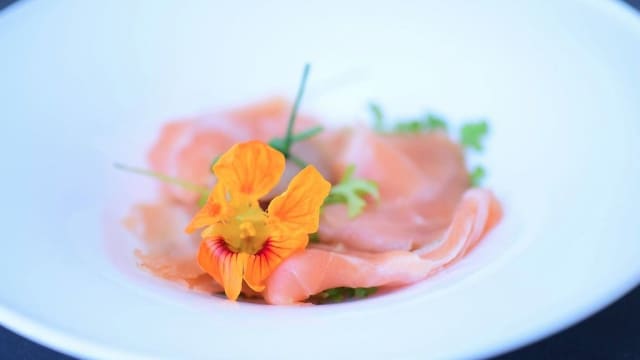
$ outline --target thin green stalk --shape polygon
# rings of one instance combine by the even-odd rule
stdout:
[[[298,157],[293,155],[294,154],[290,154],[289,157],[289,159],[302,169],[306,167],[308,165],[305,161]]]
[[[306,83],[310,69],[310,64],[306,63],[304,69],[302,78],[294,104],[289,118],[287,130],[286,135],[284,141],[284,153],[285,157],[289,157],[291,144],[292,144],[293,130],[299,106],[305,89]]]
[[[205,187],[201,186],[182,179],[173,177],[157,172],[140,168],[128,166],[123,164],[113,163],[114,167],[120,170],[150,177],[152,177],[166,183],[176,185],[185,189],[191,191],[198,193],[202,195],[207,195],[210,191]]]

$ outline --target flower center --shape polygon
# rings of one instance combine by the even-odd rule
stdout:
[[[261,250],[268,237],[267,220],[267,215],[256,203],[236,209],[236,215],[225,223],[221,231],[225,242],[232,251],[237,252],[242,252],[250,254],[254,254]]]

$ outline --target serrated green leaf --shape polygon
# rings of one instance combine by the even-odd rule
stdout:
[[[430,131],[442,130],[443,131],[447,132],[448,130],[448,125],[446,121],[442,118],[438,116],[433,114],[428,114],[425,122],[426,124],[426,129]]]
[[[365,298],[373,294],[377,291],[377,287],[363,288],[339,287],[325,290],[321,292],[310,297],[308,301],[315,304],[323,304],[334,303],[352,299],[360,299]]]
[[[479,122],[469,123],[463,125],[460,131],[460,143],[464,148],[471,149],[478,151],[483,151],[483,143],[485,138],[488,133],[489,129],[488,123],[485,121],[477,121]]]
[[[377,184],[370,180],[360,179],[353,176],[355,169],[354,164],[347,167],[340,182],[332,187],[330,193],[324,203],[326,205],[338,203],[346,204],[349,218],[353,218],[361,214],[366,204],[365,197],[368,195],[373,197],[374,199],[379,200],[379,192]]]
[[[470,181],[472,187],[476,187],[480,185],[482,182],[486,174],[484,167],[480,166],[476,166],[470,173],[469,175]]]
[[[410,120],[412,121],[408,121],[397,123],[394,127],[394,132],[399,133],[418,133],[424,130],[424,124],[422,121],[418,120]]]
[[[368,288],[355,288],[354,291],[354,297],[357,298],[362,298],[367,297],[373,294],[377,291],[377,287],[372,287]]]
[[[448,126],[444,119],[440,117],[433,114],[428,114],[423,117],[418,119],[410,120],[403,121],[398,123],[394,126],[393,132],[400,133],[418,133],[422,132],[443,131],[448,131]]]

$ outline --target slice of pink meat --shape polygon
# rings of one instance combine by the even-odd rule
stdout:
[[[381,198],[379,203],[370,203],[364,213],[353,219],[348,218],[345,205],[334,205],[324,208],[320,226],[320,240],[327,243],[340,243],[354,250],[377,252],[393,250],[412,250],[438,240],[451,221],[455,208],[469,184],[463,155],[459,146],[451,141],[445,134],[440,132],[413,134],[376,134],[366,128],[351,132],[346,140],[342,139],[335,156],[334,169],[337,178],[349,164],[356,164],[356,176],[375,181],[379,186]]]
[[[199,241],[198,236],[189,236],[184,233],[184,225],[189,219],[193,210],[174,203],[161,202],[154,204],[142,204],[134,206],[128,217],[124,220],[125,226],[143,242],[144,250],[136,249],[135,254],[139,261],[139,265],[156,276],[167,280],[183,284],[192,289],[210,293],[221,291],[221,287],[211,279],[209,275],[201,269],[197,262],[197,253]]]
[[[271,100],[235,110],[173,121],[165,125],[161,131],[158,139],[149,152],[148,159],[152,169],[161,173],[207,187],[213,186],[215,179],[210,170],[213,160],[236,143],[251,140],[261,140],[267,142],[273,138],[284,136],[291,107],[288,102],[279,97]],[[200,195],[172,185],[163,185],[162,190],[169,198],[188,204],[194,204]],[[316,120],[301,114],[297,119],[295,127],[296,132],[307,129],[317,124]],[[301,144],[293,149],[299,153],[312,155],[316,152],[309,148],[310,144]],[[282,180],[289,180],[289,174],[294,173],[293,168]],[[319,159],[311,158],[306,160],[315,164]],[[283,186],[277,190],[283,190],[287,187]]]
[[[457,208],[452,222],[439,244],[428,250],[419,249],[413,252],[405,251],[391,251],[379,253],[368,253],[352,251],[334,251],[310,248],[290,257],[281,264],[269,278],[266,289],[263,295],[266,301],[271,304],[291,304],[303,301],[312,295],[327,289],[337,287],[372,287],[402,285],[416,282],[438,271],[463,256],[475,246],[485,233],[489,231],[501,218],[501,208],[495,197],[490,191],[482,189],[472,189],[467,191]]]

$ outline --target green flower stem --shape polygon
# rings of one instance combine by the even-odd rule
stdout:
[[[305,64],[301,82],[298,91],[291,114],[290,115],[286,135],[284,141],[284,155],[289,158],[291,143],[292,145],[293,130],[299,106],[305,89],[306,83],[310,69],[310,64]]]

